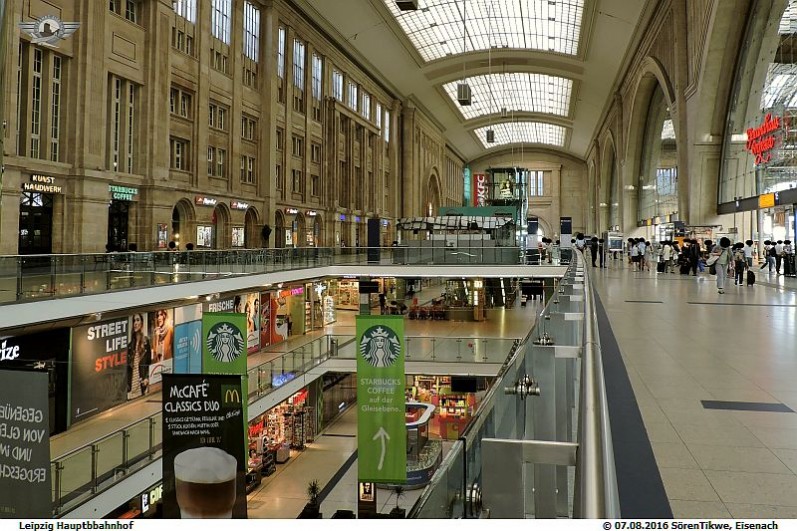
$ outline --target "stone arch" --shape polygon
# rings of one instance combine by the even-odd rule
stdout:
[[[549,221],[542,217],[536,216],[538,221],[539,227],[543,231],[543,236],[549,238],[553,238],[555,233],[552,226]]]
[[[212,235],[213,249],[228,249],[231,245],[231,212],[225,203],[218,203],[215,207],[212,214],[211,220],[213,227]]]
[[[251,206],[246,210],[244,218],[245,247],[249,249],[261,247],[263,243],[262,238],[262,231],[259,224],[259,216],[256,208]]]
[[[645,133],[651,102],[657,88],[661,89],[666,103],[670,110],[676,134],[676,150],[681,154],[683,138],[678,125],[678,112],[674,88],[669,76],[661,63],[653,57],[648,56],[641,62],[633,92],[630,115],[627,132],[624,164],[625,170],[622,175],[623,217],[621,225],[627,233],[635,231],[638,215],[638,181],[643,165],[642,156]],[[681,189],[678,196],[683,197],[684,193]]]
[[[437,168],[433,167],[425,189],[425,200],[422,206],[423,211],[422,216],[436,216],[442,204],[442,187],[440,181],[439,172]]]
[[[274,229],[275,237],[275,248],[282,248],[286,247],[286,222],[284,214],[281,210],[277,210],[275,214],[275,231]]]
[[[300,212],[295,215],[292,228],[294,229],[293,240],[294,247],[307,247],[307,232],[305,218],[302,212]]]
[[[598,231],[606,230],[611,226],[617,224],[622,225],[622,220],[621,184],[618,172],[618,162],[617,151],[614,136],[611,130],[607,130],[602,141],[601,166],[601,172],[600,179],[601,187],[598,199],[599,222]]]
[[[196,222],[196,214],[193,203],[186,198],[182,198],[173,206],[171,224],[172,237],[179,247],[183,247],[188,243],[194,243],[194,233]]]
[[[315,217],[311,217],[312,223],[312,228],[309,230],[312,230],[314,246],[319,247],[325,247],[325,241],[324,220],[321,214],[317,213]]]

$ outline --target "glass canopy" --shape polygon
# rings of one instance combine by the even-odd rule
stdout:
[[[395,0],[383,0],[423,59],[428,62],[448,56],[478,50],[493,48],[530,49],[570,55],[577,55],[583,10],[583,0],[419,0],[419,9],[414,11],[402,11],[397,8]]]
[[[543,144],[564,147],[566,131],[564,127],[553,124],[537,122],[510,122],[506,123],[499,123],[492,126],[479,128],[474,131],[486,148],[496,147],[501,145],[526,143],[531,144]],[[489,128],[495,132],[495,142],[491,144],[487,143],[486,135]]]
[[[541,74],[519,73],[501,73],[471,77],[466,80],[472,91],[472,105],[463,107],[457,103],[457,89],[458,81],[445,84],[444,89],[455,103],[466,120],[490,114],[500,113],[502,108],[506,108],[508,112],[521,111],[550,114],[568,117],[573,83],[571,79]]]

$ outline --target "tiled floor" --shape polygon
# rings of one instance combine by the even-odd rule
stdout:
[[[610,269],[591,269],[623,357],[675,518],[735,517],[740,518],[797,518],[797,413],[782,413],[705,409],[700,400],[782,403],[797,411],[797,348],[797,281],[758,271],[758,284],[753,287],[729,285],[724,296],[717,293],[714,277],[632,272],[610,261]],[[656,300],[664,304],[636,304],[625,301]]]

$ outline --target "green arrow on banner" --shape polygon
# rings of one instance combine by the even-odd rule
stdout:
[[[357,316],[357,390],[358,412],[358,478],[360,482],[405,483],[407,478],[405,406],[405,375],[404,320],[402,316],[361,316]]]

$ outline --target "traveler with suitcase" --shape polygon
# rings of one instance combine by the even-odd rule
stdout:
[[[749,269],[745,257],[744,248],[744,244],[740,243],[736,243],[733,247],[733,265],[735,273],[735,285],[743,285],[745,278],[745,272]]]

